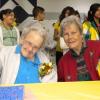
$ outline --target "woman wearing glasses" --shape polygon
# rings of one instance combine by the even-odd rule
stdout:
[[[0,53],[0,68],[1,76],[0,83],[3,84],[17,84],[32,83],[49,82],[55,82],[57,79],[56,73],[53,68],[51,72],[51,73],[47,75],[43,76],[45,77],[40,78],[39,73],[39,68],[42,63],[48,63],[49,61],[47,57],[41,52],[40,48],[42,48],[43,44],[44,44],[46,35],[44,30],[40,28],[33,25],[29,25],[23,30],[21,40],[19,45],[10,47],[6,47],[2,48],[1,52]]]

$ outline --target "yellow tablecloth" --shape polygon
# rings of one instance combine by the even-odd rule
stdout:
[[[23,85],[25,86],[25,98],[27,98],[23,100],[100,100],[100,81],[89,81],[87,82],[72,82],[56,83],[47,83],[31,84],[27,84]],[[11,85],[6,85],[7,86],[13,86]],[[5,86],[5,85],[1,85],[1,86]]]
[[[57,83],[45,83],[37,84],[25,85],[26,90],[29,89],[27,90],[31,90],[31,91],[34,95],[36,98],[36,100],[100,100],[100,81],[93,81],[89,82],[73,82]]]

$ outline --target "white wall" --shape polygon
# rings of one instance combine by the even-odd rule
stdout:
[[[87,12],[89,8],[92,3],[100,3],[100,0],[37,0],[37,4],[45,8],[47,12],[61,12],[62,9],[67,6],[71,6],[75,8],[77,11],[78,9],[80,13],[87,13]]]

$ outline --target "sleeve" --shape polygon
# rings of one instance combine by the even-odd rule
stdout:
[[[2,36],[2,28],[0,26],[0,50],[3,46],[2,41],[3,43]]]
[[[95,61],[96,64],[97,63],[95,67],[94,65],[94,69],[96,66],[96,70],[98,74],[100,80],[100,40],[96,40],[98,41],[91,41],[93,42],[90,47],[90,51],[92,51],[93,51],[95,55],[94,54],[94,58],[98,59],[93,61]],[[91,47],[92,45],[92,49]],[[91,52],[90,53],[91,56]],[[96,56],[97,56],[97,57],[96,58]],[[96,62],[96,61],[97,61],[98,62]]]
[[[98,52],[99,60],[100,58],[100,40],[96,40],[94,43],[95,48],[96,51],[94,52]],[[93,50],[94,48],[94,47],[92,48]]]
[[[1,80],[2,72],[2,63],[0,59],[0,82],[1,84]]]
[[[1,79],[3,66],[4,61],[4,57],[3,53],[4,55],[3,51],[3,47],[0,51],[0,82],[1,84]]]
[[[17,32],[17,42],[19,45],[20,37],[20,33],[17,27],[15,27],[15,28]]]
[[[54,40],[58,41],[60,36],[60,27],[59,22],[56,22],[54,25],[54,37],[53,35]]]
[[[51,73],[47,75],[42,78],[40,78],[40,81],[43,82],[57,82],[57,72],[55,68],[54,67]],[[41,62],[44,63],[44,62],[49,63],[50,62],[48,58],[47,59],[46,55],[41,52],[39,52],[38,55]]]
[[[88,45],[89,51],[94,52],[95,55],[96,53],[96,56],[100,58],[100,40],[90,40],[86,41],[87,45],[86,43],[87,47]]]
[[[90,23],[86,21],[84,21],[82,25],[83,29],[84,38],[87,40],[91,39],[90,28]]]
[[[50,74],[45,76],[41,79],[40,78],[41,82],[47,82],[45,83],[52,82],[57,82],[57,72],[55,70],[54,68]]]
[[[59,22],[56,22],[53,27],[55,27],[53,28],[58,30],[59,26]]]

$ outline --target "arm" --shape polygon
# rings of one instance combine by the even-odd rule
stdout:
[[[100,60],[100,40],[96,40],[94,43],[95,49],[95,52],[97,52]],[[94,47],[92,48],[93,50],[94,48]]]
[[[58,41],[60,38],[60,34],[57,29],[54,29],[54,40]]]
[[[84,38],[87,40],[91,39],[91,38],[90,29],[89,31],[90,27],[90,23],[88,21],[84,21],[82,25],[83,29]]]
[[[61,59],[60,61],[57,68],[57,72],[58,78],[58,82],[64,82],[64,78],[63,65]]]
[[[56,22],[54,25],[54,36],[53,36],[55,41],[58,41],[60,38],[60,26],[59,22]]]
[[[2,32],[2,28],[0,26],[0,50],[3,46],[3,41]]]
[[[4,50],[0,49],[0,85],[1,83],[1,79],[3,66],[4,58],[3,51]]]
[[[17,35],[17,42],[19,45],[20,37],[20,33],[17,27],[13,27],[16,29]]]
[[[55,68],[57,66],[53,66],[52,72],[51,73],[47,75],[42,78],[40,76],[40,81],[43,82],[57,82],[57,72]],[[45,55],[45,53],[44,55],[41,51],[40,53],[38,53],[39,58],[42,64],[43,63],[46,62],[44,63],[49,63],[50,61],[49,60]]]
[[[57,73],[54,68],[51,73],[45,76],[41,79],[41,82],[57,82]]]
[[[1,81],[2,71],[2,63],[0,59],[0,83],[1,85]]]

